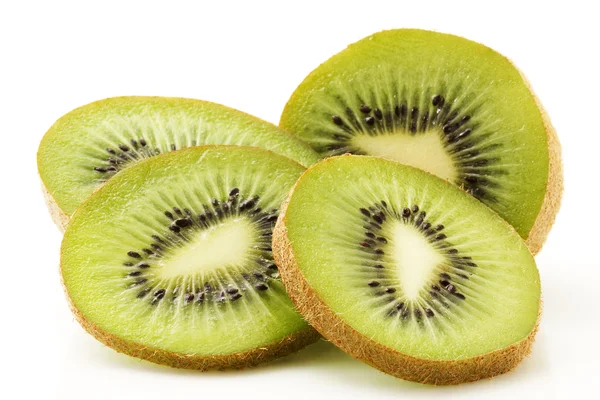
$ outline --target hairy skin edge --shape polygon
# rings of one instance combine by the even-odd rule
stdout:
[[[118,352],[155,363],[177,368],[198,370],[202,371],[211,370],[217,370],[238,369],[255,366],[295,352],[319,340],[321,335],[310,326],[280,340],[248,351],[223,355],[216,355],[210,356],[178,353],[156,348],[144,346],[117,336],[105,331],[87,319],[74,305],[63,282],[70,308],[76,319],[86,331],[99,341]]]
[[[541,114],[547,137],[549,157],[549,170],[545,196],[541,208],[535,221],[525,241],[527,246],[532,254],[535,255],[540,251],[553,225],[560,207],[564,185],[563,170],[561,152],[561,146],[557,134],[545,109],[536,95],[530,83],[522,72],[513,64],[519,72],[524,82],[534,98],[537,106]]]
[[[56,202],[46,187],[43,182],[41,184],[45,202],[50,213],[53,221],[63,234],[70,219],[68,215],[61,210]]]
[[[373,341],[355,330],[338,317],[318,296],[308,284],[297,265],[290,242],[286,233],[285,214],[292,191],[282,206],[282,210],[273,233],[273,254],[287,292],[297,309],[308,322],[328,340],[352,356],[384,372],[402,379],[425,384],[442,385],[452,385],[474,381],[495,376],[509,371],[517,366],[530,352],[539,323],[541,314],[529,335],[521,341],[503,349],[466,359],[451,361],[444,361],[421,359],[404,354]]]

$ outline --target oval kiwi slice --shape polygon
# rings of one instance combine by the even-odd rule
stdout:
[[[271,237],[281,202],[304,168],[293,160],[262,149],[239,146],[203,146],[176,151],[140,162],[111,179],[78,208],[66,230],[61,249],[61,274],[75,316],[85,329],[103,343],[125,354],[176,367],[202,369],[245,367],[286,354],[317,340],[318,334],[300,317],[287,296],[272,258]]]
[[[204,144],[244,145],[261,147],[286,156],[305,166],[312,165],[319,157],[305,144],[271,124],[239,111],[217,104],[193,99],[150,97],[118,97],[98,101],[73,110],[58,120],[45,135],[38,149],[38,167],[51,212],[58,225],[64,227],[77,206],[97,188],[121,170],[143,159],[174,150]]]
[[[298,181],[284,206],[274,233],[274,253],[286,288],[293,302],[309,323],[328,339],[355,357],[385,372],[407,380],[432,384],[454,384],[481,379],[503,373],[516,366],[529,351],[536,331],[540,305],[540,281],[535,263],[525,244],[513,228],[487,207],[441,179],[417,169],[380,158],[360,156],[342,156],[328,159],[310,168]]]
[[[535,253],[541,248],[558,210],[562,189],[562,176],[559,144],[549,120],[523,76],[508,59],[483,45],[456,36],[420,30],[403,29],[380,32],[353,44],[318,67],[297,88],[283,111],[280,126],[306,141],[324,157],[347,153],[384,157],[425,170],[457,185],[493,209],[512,225],[526,241],[531,251]]]

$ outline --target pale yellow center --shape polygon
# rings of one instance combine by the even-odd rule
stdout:
[[[189,276],[197,274],[203,275],[209,272],[231,265],[240,265],[245,261],[254,238],[254,231],[249,221],[244,218],[230,220],[222,224],[197,233],[192,239],[170,257],[163,258],[159,275],[164,279],[185,276]]]
[[[419,298],[419,292],[425,283],[427,282],[438,265],[444,261],[444,257],[434,249],[424,236],[414,227],[398,222],[393,228],[392,232],[393,248],[393,257],[396,262],[398,277],[404,293],[409,300],[415,300]]]
[[[434,129],[430,131],[413,135],[404,133],[386,134],[374,136],[364,135],[357,135],[353,137],[352,144],[370,155],[381,157],[389,159],[424,170],[446,180],[453,181],[456,179],[457,172],[452,159],[445,149],[440,137],[440,133]]]

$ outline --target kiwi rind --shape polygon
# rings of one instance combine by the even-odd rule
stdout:
[[[550,119],[548,114],[538,97],[535,93],[529,81],[522,72],[522,71],[515,66],[520,73],[523,80],[533,96],[536,103],[541,114],[546,133],[548,143],[549,163],[548,179],[545,196],[543,200],[541,208],[533,225],[525,241],[527,246],[533,255],[539,253],[555,221],[557,215],[560,208],[564,186],[563,170],[561,152],[561,146],[555,129]]]
[[[286,219],[287,208],[295,190],[304,175],[317,166],[345,155],[329,158],[307,169],[292,188],[282,205],[280,214],[273,232],[273,257],[278,266],[282,281],[291,300],[296,308],[309,324],[328,340],[353,357],[393,376],[406,380],[424,384],[439,385],[455,385],[488,378],[509,372],[531,353],[532,345],[539,327],[542,310],[541,300],[537,320],[527,336],[521,340],[506,347],[473,357],[455,360],[435,360],[408,355],[381,344],[355,330],[328,306],[318,295],[305,278],[297,262],[290,239],[287,234]],[[518,235],[512,226],[504,221],[509,230]]]
[[[85,330],[97,340],[120,353],[146,360],[151,362],[176,368],[199,370],[199,371],[237,369],[252,367],[293,353],[319,340],[321,336],[316,330],[305,323],[304,327],[272,342],[244,351],[220,354],[201,354],[170,351],[129,340],[110,332],[88,319],[80,309],[78,309],[65,281],[65,275],[63,269],[62,256],[64,243],[61,247],[61,261],[60,268],[62,285],[70,308],[75,318]],[[263,154],[276,155],[294,164],[300,164],[270,151],[255,147],[247,146],[205,145],[178,150],[174,153],[184,154],[196,151],[226,151],[230,149],[237,151],[250,150],[258,155]],[[177,157],[172,151],[140,162],[137,164],[159,163],[161,159]],[[67,235],[69,226],[74,224],[79,211],[85,209],[86,204],[94,199],[93,194],[81,204],[67,224]],[[143,165],[138,165],[130,170],[143,167]],[[103,185],[96,192],[102,191]],[[123,175],[129,174],[128,170]]]
[[[504,57],[519,73],[525,85],[533,97],[541,116],[546,136],[548,155],[548,173],[544,198],[529,231],[521,235],[532,254],[536,255],[541,249],[552,227],[559,209],[563,190],[563,176],[560,144],[555,130],[544,107],[532,89],[531,85],[521,70],[517,68],[511,60]],[[318,72],[332,59],[337,56],[337,54],[324,62],[307,76],[290,97],[285,106],[280,119],[279,126],[293,134],[299,134],[291,121],[292,109],[297,109],[299,114],[307,112],[306,93],[316,89],[309,87],[320,78]],[[426,32],[422,30],[408,29],[385,30],[375,34],[386,33],[391,33],[395,31],[418,32]],[[486,46],[476,42],[484,48],[493,51]],[[368,38],[364,38],[357,43],[362,42]],[[340,53],[346,53],[347,49]],[[460,38],[454,35],[449,35]]]
[[[78,133],[72,129],[73,121],[93,119],[95,113],[103,113],[112,106],[121,112],[135,112],[146,105],[154,111],[168,108],[184,110],[188,109],[200,115],[204,122],[218,124],[220,120],[237,122],[239,126],[244,126],[244,130],[238,128],[240,137],[244,137],[244,145],[262,147],[293,159],[306,167],[318,161],[318,156],[308,145],[274,125],[249,114],[220,104],[207,101],[185,98],[149,96],[124,96],[103,99],[84,105],[73,110],[64,115],[53,124],[41,140],[37,155],[38,173],[41,180],[45,199],[53,220],[61,231],[65,230],[70,215],[74,212],[76,207],[71,204],[67,205],[57,197],[58,189],[52,184],[52,180],[62,179],[59,168],[51,168],[51,158],[48,154],[48,148],[52,148],[61,136],[72,136]],[[254,141],[251,129],[254,125],[263,138],[262,142]],[[268,135],[272,135],[273,139],[272,144],[263,139]],[[87,195],[91,194],[100,185],[95,185],[89,189]],[[220,143],[206,143],[210,144],[222,144]]]
[[[142,345],[113,335],[87,320],[83,314],[76,308],[65,290],[71,310],[76,319],[87,332],[100,342],[120,353],[162,365],[183,369],[190,369],[202,371],[214,370],[241,369],[255,366],[284,356],[296,352],[320,339],[320,334],[309,326],[280,340],[252,350],[224,355],[205,356],[194,354],[182,354]]]

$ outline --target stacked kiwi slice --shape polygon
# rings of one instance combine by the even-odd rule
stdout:
[[[540,250],[556,216],[562,191],[562,176],[559,144],[549,119],[521,73],[507,58],[485,46],[456,36],[419,30],[404,29],[380,32],[353,44],[318,67],[300,85],[287,104],[281,117],[280,126],[302,138],[324,157],[348,153],[384,157],[425,170],[455,184],[487,205],[515,227],[534,254]]]
[[[377,33],[352,45],[317,68],[300,85],[287,104],[278,127],[222,105],[193,99],[150,97],[119,97],[88,104],[61,117],[43,138],[38,151],[38,167],[46,199],[55,222],[65,231],[61,249],[61,276],[75,318],[98,340],[124,354],[175,367],[203,370],[248,367],[294,352],[324,337],[354,357],[401,379],[439,385],[463,383],[497,375],[513,369],[530,351],[539,322],[541,294],[539,274],[532,254],[540,249],[558,211],[562,187],[560,149],[552,126],[524,77],[509,60],[485,46],[454,36],[419,30],[396,30]]]

